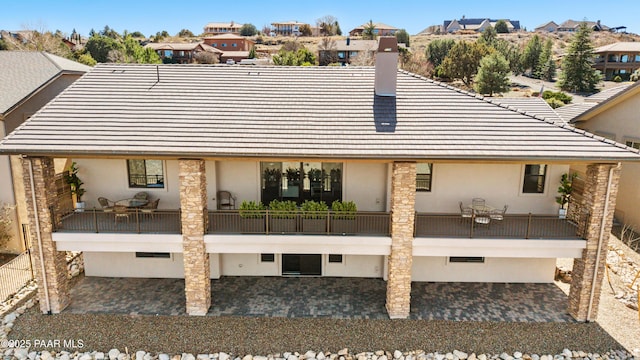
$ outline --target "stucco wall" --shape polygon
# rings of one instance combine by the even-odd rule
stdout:
[[[449,263],[447,257],[413,257],[412,281],[460,282],[500,282],[523,283],[551,283],[554,279],[556,259],[500,258],[485,258],[485,263]]]
[[[554,202],[557,195],[557,188],[562,174],[568,171],[569,165],[548,165],[544,194],[523,194],[522,189],[524,169],[524,164],[455,164],[435,163],[433,167],[432,184],[432,192],[416,192],[416,212],[443,212],[452,213],[459,212],[458,203],[470,204],[473,198],[484,198],[487,204],[497,208],[509,205],[508,213],[523,213],[552,214],[557,213],[559,206]]]
[[[157,278],[184,278],[184,270],[183,257],[181,253],[172,253],[170,258],[136,258],[135,253],[131,252],[115,252],[111,253],[103,252],[84,252],[85,272],[86,276],[116,277]]]
[[[637,111],[640,107],[640,93],[596,115],[592,118],[586,121],[576,123],[576,126],[591,132],[599,132],[614,135],[616,141],[624,144],[627,141],[640,142],[640,118]],[[638,179],[640,179],[640,164],[634,163],[623,163],[621,175],[618,188],[619,194],[616,205],[616,220],[635,226],[637,230],[640,230],[640,189]]]
[[[343,200],[355,202],[359,210],[364,211],[385,211],[385,206],[387,197],[386,193],[387,169],[387,164],[381,163],[359,162],[350,162],[344,164],[344,187]]]
[[[259,185],[260,179],[260,163],[255,161],[215,161],[217,187],[220,190],[230,191],[236,198],[236,208],[238,208],[243,201],[260,200],[260,189]],[[208,190],[210,194],[210,198],[215,196],[214,189],[208,183]],[[217,209],[215,204],[210,207],[210,209]],[[209,162],[206,167],[209,167]]]

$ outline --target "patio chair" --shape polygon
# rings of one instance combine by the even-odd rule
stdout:
[[[481,198],[473,198],[472,201],[472,207],[473,209],[477,209],[479,207],[484,207],[485,205],[485,199]]]
[[[500,221],[504,220],[504,216],[508,208],[508,205],[504,205],[504,207],[502,210],[498,209],[492,210],[489,215],[491,220],[496,220]]]
[[[104,213],[105,212],[111,212],[114,210],[115,202],[111,201],[104,197],[100,197],[99,196],[98,201]]]
[[[471,219],[473,216],[473,209],[467,206],[464,206],[462,202],[460,200],[459,204],[461,219],[460,217],[460,222],[465,219]]]
[[[148,194],[145,192],[139,192],[135,194],[133,198],[135,199],[142,200],[148,200]]]
[[[490,226],[491,219],[490,214],[490,212],[483,210],[477,210],[479,211],[474,210],[474,216],[473,218],[475,223],[477,224]]]
[[[217,194],[217,209],[219,210],[228,209],[235,209],[235,205],[236,197],[232,196],[232,194],[228,191],[218,191]]]
[[[154,215],[152,214],[157,210],[159,201],[160,200],[159,198],[152,201],[151,201],[146,205],[140,208],[142,213],[150,214],[152,219],[153,219]]]
[[[128,224],[129,220],[129,216],[128,209],[126,206],[119,205],[115,205],[113,209],[114,209],[114,214],[115,216],[114,221],[117,225],[118,219],[124,219],[126,218]]]

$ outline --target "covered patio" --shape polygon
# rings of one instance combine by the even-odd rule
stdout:
[[[318,317],[352,319],[389,319],[385,308],[386,282],[381,279],[367,278],[289,277],[223,277],[211,282],[212,304],[206,316],[286,317],[291,318]],[[566,313],[567,295],[554,284],[457,283],[412,282],[410,319],[469,321],[528,322],[576,322]],[[72,303],[64,312],[81,314],[90,313],[113,313],[139,315],[185,315],[184,279],[117,278],[83,277],[71,290]]]

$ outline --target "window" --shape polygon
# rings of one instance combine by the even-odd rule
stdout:
[[[416,181],[416,191],[425,192],[431,192],[432,172],[432,165],[434,164],[428,163],[418,163],[416,167],[417,167]]]
[[[217,43],[212,43],[211,46],[216,47],[217,47]]]
[[[345,53],[344,51],[340,51],[336,54],[338,54],[338,58],[341,59],[345,59],[346,54]]]
[[[234,43],[233,42],[232,47],[237,47],[237,45],[238,44]]]
[[[452,263],[483,263],[485,262],[485,258],[483,257],[449,257],[449,262]]]
[[[170,258],[170,253],[156,252],[136,252],[135,254],[136,258]]]
[[[169,58],[173,56],[173,51],[171,50],[164,50],[164,57],[168,57]]]
[[[545,181],[546,175],[547,165],[541,164],[531,164],[525,165],[524,178],[522,192],[525,193],[544,193]]]
[[[222,43],[221,46],[223,47],[227,47],[227,44],[226,43]]]
[[[635,140],[633,141],[626,141],[625,144],[630,147],[637,149],[640,149],[640,140]]]
[[[635,57],[635,62],[640,62],[640,54],[636,54]]]
[[[136,188],[164,188],[163,160],[149,160],[129,159],[127,162],[129,185],[129,187]]]
[[[609,54],[608,58],[608,62],[618,62],[618,56],[615,54]]]
[[[630,60],[630,59],[628,54],[622,54],[620,58],[620,62],[626,63],[631,61]]]
[[[342,163],[324,162],[261,162],[261,200],[266,206],[273,200],[291,200],[299,204],[307,200],[324,201],[329,207],[334,200],[342,200]]]
[[[342,263],[343,261],[343,256],[340,254],[329,254],[328,258],[328,262],[331,263]]]
[[[275,261],[275,254],[271,253],[263,253],[265,254],[261,254],[261,262],[269,262],[271,263]]]

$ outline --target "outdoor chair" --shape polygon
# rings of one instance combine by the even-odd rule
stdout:
[[[217,209],[220,210],[227,209],[227,210],[231,209],[235,209],[235,204],[236,198],[228,191],[218,191],[217,194]]]
[[[133,198],[135,199],[142,200],[147,200],[148,198],[148,194],[145,192],[139,192],[135,194]]]
[[[104,197],[100,197],[99,196],[98,201],[104,213],[105,212],[112,212],[114,209],[115,203],[112,201]]]
[[[115,216],[114,221],[117,225],[118,219],[124,219],[126,218],[128,224],[129,220],[129,216],[128,209],[126,206],[119,205],[115,205],[113,209],[114,209],[114,214]]]
[[[460,222],[465,219],[471,219],[473,216],[473,209],[467,206],[464,206],[462,202],[460,200],[459,204],[461,219],[460,217]]]
[[[476,224],[485,225],[489,226],[491,221],[490,212],[483,210],[477,210],[479,211],[474,210],[474,215],[473,219]]]
[[[154,215],[152,214],[157,210],[160,199],[159,198],[152,201],[151,201],[146,205],[140,208],[142,213],[150,214],[152,219],[153,219]]]
[[[492,210],[489,215],[491,220],[496,220],[500,221],[504,220],[504,216],[508,208],[508,204],[507,206],[506,204],[502,210],[498,209]]]

